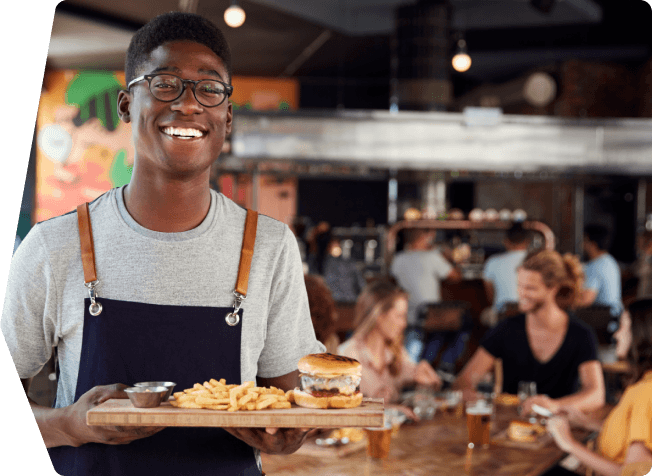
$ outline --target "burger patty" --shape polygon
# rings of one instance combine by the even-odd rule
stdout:
[[[318,377],[308,374],[301,374],[301,388],[305,391],[310,393],[316,397],[318,393],[322,393],[326,396],[331,396],[339,394],[346,395],[350,395],[359,392],[360,376],[340,376],[332,378]]]

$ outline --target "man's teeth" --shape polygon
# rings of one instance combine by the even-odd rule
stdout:
[[[184,138],[199,137],[203,136],[203,132],[199,130],[191,128],[183,128],[167,127],[162,130],[165,134],[177,137]]]

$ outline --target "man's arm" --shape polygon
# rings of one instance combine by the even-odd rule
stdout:
[[[594,360],[585,362],[579,366],[579,374],[581,390],[571,395],[556,399],[552,399],[543,395],[538,395],[527,399],[523,404],[523,410],[528,413],[534,403],[546,407],[555,413],[568,407],[572,407],[580,411],[587,412],[595,411],[605,405],[605,387],[602,370],[600,362]]]
[[[464,391],[470,396],[475,390],[475,386],[482,376],[486,374],[493,366],[495,361],[495,357],[482,347],[479,347],[471,358],[455,381],[452,385],[452,389],[458,389]]]
[[[75,404],[61,408],[52,408],[40,405],[28,397],[29,402],[45,444],[47,448],[62,446],[70,446],[77,447],[91,442],[116,445],[129,443],[134,440],[150,436],[162,430],[162,427],[126,427],[104,426],[87,426],[86,421],[86,412],[92,408],[112,398],[128,398],[124,390],[126,385],[118,384],[106,386],[96,387],[83,394]],[[27,396],[32,379],[20,379]]]

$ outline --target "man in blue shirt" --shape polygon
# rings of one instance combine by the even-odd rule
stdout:
[[[584,240],[583,244],[584,250],[589,260],[584,267],[585,279],[582,306],[599,305],[605,305],[611,307],[611,313],[615,318],[621,315],[623,309],[621,275],[619,266],[615,259],[606,251],[608,239],[608,231],[605,227],[598,225],[587,225],[584,230]]]
[[[504,242],[506,252],[491,256],[486,262],[483,273],[484,285],[488,301],[493,304],[489,312],[483,312],[484,324],[492,326],[497,323],[498,314],[502,311],[507,303],[518,301],[517,286],[517,269],[525,259],[531,239],[529,231],[519,222],[514,224],[507,232]]]

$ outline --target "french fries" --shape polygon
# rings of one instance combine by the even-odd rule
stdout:
[[[225,379],[216,380],[211,379],[202,383],[196,383],[193,387],[174,393],[174,400],[170,400],[171,405],[180,408],[198,408],[233,411],[252,411],[266,409],[290,409],[294,400],[292,389],[287,392],[275,387],[256,387],[254,381],[247,381],[240,385],[232,384],[227,385]]]

